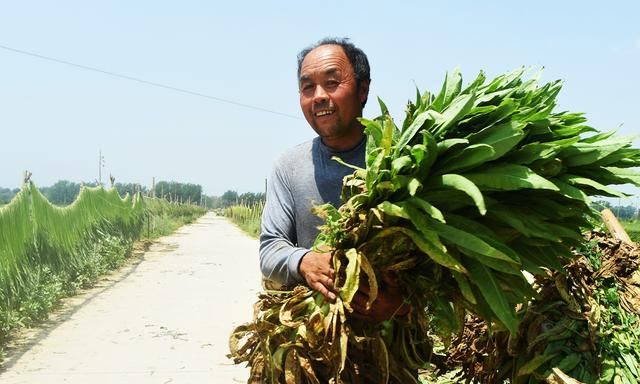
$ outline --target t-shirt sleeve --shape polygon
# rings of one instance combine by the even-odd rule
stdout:
[[[276,163],[267,183],[266,201],[262,216],[259,254],[261,271],[266,278],[285,285],[291,285],[304,281],[298,271],[298,266],[302,257],[310,250],[297,246],[295,214],[295,201],[285,173],[283,167]]]

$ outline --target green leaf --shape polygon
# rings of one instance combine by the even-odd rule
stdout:
[[[415,196],[421,189],[422,191],[422,183],[416,178],[411,178],[410,177],[406,187],[408,192],[410,196]]]
[[[432,133],[434,137],[439,138],[443,136],[450,127],[451,127],[464,117],[472,108],[476,99],[475,94],[464,94],[466,95],[461,95],[455,98],[449,107],[445,109],[440,118],[432,128],[428,128],[430,133]]]
[[[436,220],[445,223],[444,217],[441,211],[437,208],[425,200],[421,198],[417,197],[411,197],[406,200],[406,203],[411,205],[423,211]]]
[[[606,132],[597,134],[587,138],[582,139],[581,142],[588,143],[593,143],[605,140],[609,138],[615,134],[617,132],[613,131],[609,131],[611,132]]]
[[[377,120],[369,120],[364,118],[360,118],[360,122],[365,128],[365,132],[367,136],[367,152],[370,153],[370,148],[375,148],[379,147],[381,142],[382,136],[382,124]]]
[[[442,140],[437,143],[437,150],[438,156],[440,156],[447,152],[448,150],[461,145],[468,145],[469,143],[470,142],[466,139],[460,138],[451,138],[453,139],[448,139]]]
[[[388,227],[379,232],[374,238],[375,239],[379,237],[384,237],[397,232],[402,233],[411,239],[418,248],[436,263],[458,272],[463,273],[467,273],[467,272],[463,265],[451,255],[437,246],[420,234],[410,229],[402,227]]]
[[[523,76],[526,70],[523,66],[510,72],[500,75],[495,78],[489,83],[485,92],[488,93],[507,88],[512,88],[518,85],[522,76]]]
[[[460,132],[476,132],[485,128],[489,128],[506,120],[517,110],[518,106],[514,100],[510,98],[506,98],[501,101],[500,105],[496,106],[491,105],[487,106],[475,107],[470,110],[466,117],[459,122],[458,125]],[[526,123],[522,122],[523,126]]]
[[[517,334],[518,324],[518,320],[515,315],[514,309],[507,300],[502,290],[492,272],[485,266],[481,263],[471,258],[465,258],[465,264],[471,277],[471,281],[478,287],[482,295],[498,319],[502,322],[512,335]]]
[[[630,169],[613,167],[580,167],[572,169],[572,174],[590,179],[604,185],[617,184],[624,184],[629,183],[637,185],[640,183],[640,174]]]
[[[382,115],[389,115],[389,111],[386,105],[380,97],[377,98],[381,111]]]
[[[384,201],[377,206],[378,209],[384,213],[391,216],[398,217],[410,220],[410,218],[406,211],[402,206],[394,204],[388,201]]]
[[[346,274],[344,285],[340,289],[340,296],[345,303],[349,304],[358,290],[359,289],[360,273],[360,255],[356,249],[350,248],[345,253],[347,260],[347,265],[345,271],[345,276]]]
[[[523,276],[519,268],[519,264],[517,265],[498,259],[487,257],[483,255],[468,249],[462,247],[461,251],[463,254],[469,257],[478,261],[484,265],[500,273],[518,276]]]
[[[545,363],[550,360],[556,357],[558,355],[554,354],[547,355],[542,353],[541,355],[537,355],[519,368],[517,372],[516,376],[526,376],[531,375],[540,367]]]
[[[564,126],[561,125],[557,126],[552,126],[552,133],[555,138],[563,138],[577,136],[587,132],[598,132],[594,128],[584,125],[576,126],[570,125],[572,126]]]
[[[518,261],[513,259],[509,256],[501,251],[493,247],[480,238],[472,234],[453,227],[452,226],[433,221],[431,225],[438,235],[449,242],[458,246],[487,257],[505,261],[518,266]]]
[[[468,301],[473,304],[478,304],[474,294],[470,284],[466,276],[458,272],[452,271],[452,274],[457,283],[464,298]]]
[[[392,162],[392,172],[395,176],[395,174],[399,174],[406,173],[411,167],[414,163],[413,164],[413,159],[409,156],[408,155],[404,155],[394,159]]]
[[[361,274],[364,272],[367,278],[368,285],[369,289],[368,294],[368,300],[366,304],[367,308],[375,301],[378,295],[379,289],[377,281],[375,272],[367,257],[363,254],[360,254],[360,264]]]
[[[622,137],[624,138],[620,138],[610,139],[594,143],[577,143],[574,145],[563,150],[559,155],[564,161],[567,166],[574,167],[588,165],[605,158],[611,154],[630,145],[630,139]]]
[[[538,160],[551,158],[555,156],[564,148],[578,142],[579,137],[571,137],[571,138],[547,142],[542,143],[538,142],[530,143],[523,146],[519,149],[513,152],[506,157],[507,161],[522,164],[529,164]]]
[[[438,235],[431,227],[428,219],[421,210],[425,208],[415,204],[417,200],[413,200],[412,202],[406,201],[400,203],[408,216],[409,220],[412,222],[414,226],[427,241],[439,250],[443,252],[447,251],[446,247],[442,243]]]
[[[429,179],[428,185],[432,189],[442,187],[454,189],[458,190],[468,195],[473,201],[478,209],[479,213],[483,216],[486,212],[486,207],[482,193],[478,187],[470,180],[462,175],[454,174],[444,174],[446,175],[435,176]]]
[[[556,178],[550,180],[558,189],[562,195],[568,198],[581,201],[585,203],[586,205],[590,204],[590,199],[582,190],[571,185]]]
[[[640,160],[638,150],[633,148],[625,148],[614,152],[607,156],[591,164],[591,166],[602,166],[625,167],[631,167],[640,165]]]
[[[495,232],[487,226],[480,223],[479,222],[468,217],[451,213],[448,213],[445,218],[446,222],[455,227],[468,232],[473,233],[479,236],[488,237],[492,238],[496,236]]]
[[[625,168],[609,167],[605,167],[606,170],[612,173],[616,176],[626,180],[626,182],[632,183],[636,185],[636,186],[640,186],[640,173],[630,169]]]
[[[392,119],[389,115],[384,115],[383,126],[382,139],[381,137],[380,147],[383,148],[385,155],[389,155],[391,151],[392,146],[395,133],[397,132],[397,128],[394,123]]]
[[[543,238],[553,242],[559,242],[564,238],[579,238],[580,234],[577,228],[567,227],[555,224],[549,220],[547,220],[526,207],[504,206],[491,206],[490,215],[497,218],[511,226],[526,236]]]
[[[396,151],[394,156],[398,157],[397,156],[402,149],[412,140],[419,130],[423,129],[427,129],[434,124],[435,120],[440,118],[440,114],[438,112],[431,110],[427,110],[416,117],[416,118],[408,128],[402,132],[398,141],[396,144]]]
[[[485,163],[495,156],[495,152],[490,145],[482,144],[474,144],[466,147],[462,150],[458,152],[449,153],[436,163],[436,168],[432,171],[438,174],[452,173],[450,172],[473,168]]]
[[[351,169],[356,170],[360,170],[364,171],[364,169],[354,165],[350,164],[347,163],[337,156],[333,156],[332,155],[331,160],[335,161],[344,166]]]
[[[426,148],[425,158],[418,164],[415,176],[421,180],[425,179],[430,172],[432,167],[438,156],[437,146],[435,138],[431,134],[426,131],[422,131],[423,141],[422,145]]]
[[[374,184],[379,177],[380,169],[383,163],[385,156],[384,150],[380,149],[376,153],[372,153],[373,160],[372,160],[371,164],[368,164],[367,169],[366,182],[367,188],[370,192],[374,188]]]
[[[588,187],[592,188],[596,191],[595,195],[596,194],[612,197],[628,197],[629,195],[614,190],[609,188],[608,187],[593,180],[586,178],[568,174],[559,177],[559,179],[565,182],[578,188],[582,188],[584,191],[584,187]]]
[[[494,151],[494,156],[488,160],[494,160],[501,157],[515,147],[524,137],[524,133],[522,130],[525,124],[521,122],[510,121],[502,124],[491,126],[466,137],[471,144],[486,144],[491,146]]]
[[[459,70],[455,69],[451,74],[447,73],[445,76],[445,80],[442,87],[440,92],[433,102],[431,106],[434,110],[441,112],[447,107],[456,96],[460,93],[462,85],[462,76]]]
[[[460,93],[464,94],[471,93],[475,92],[486,80],[486,76],[482,70],[480,70],[476,78],[463,90]]]
[[[539,189],[558,190],[558,187],[548,180],[538,175],[527,167],[514,164],[497,164],[499,165],[488,166],[480,170],[464,174],[464,176],[481,188],[497,190],[504,190],[508,191],[522,189]]]

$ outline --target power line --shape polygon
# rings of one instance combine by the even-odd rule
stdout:
[[[115,77],[161,88],[204,98],[260,111],[278,115],[294,119],[301,120],[300,117],[256,106],[205,94],[156,82],[146,80],[105,70],[93,67],[75,63],[43,55],[6,46],[0,44],[0,48],[8,51],[62,64],[90,71],[96,72]]]

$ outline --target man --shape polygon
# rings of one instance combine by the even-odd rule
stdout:
[[[322,221],[311,212],[312,206],[329,203],[337,207],[341,206],[340,195],[343,177],[353,171],[330,158],[337,156],[347,163],[365,168],[365,144],[364,128],[358,120],[367,101],[370,82],[370,70],[366,54],[346,39],[327,38],[304,50],[298,56],[298,80],[301,108],[308,123],[319,136],[312,140],[301,144],[284,153],[275,163],[267,188],[267,200],[262,219],[262,230],[260,238],[260,262],[262,273],[266,278],[284,285],[292,285],[303,282],[332,301],[337,297],[334,285],[335,272],[331,266],[331,253],[317,252],[311,249]],[[386,277],[378,298],[369,309],[365,308],[367,287],[363,287],[353,300],[354,317],[374,322],[378,322],[407,311],[399,289],[392,279]]]

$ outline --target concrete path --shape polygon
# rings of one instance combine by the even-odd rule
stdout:
[[[95,288],[65,302],[62,309],[43,327],[26,335],[24,343],[11,353],[0,370],[0,384],[41,384],[74,383],[80,384],[127,383],[151,384],[246,383],[249,369],[234,364],[226,358],[228,337],[233,327],[250,320],[260,286],[260,274],[258,264],[258,242],[247,236],[225,219],[208,214],[195,223],[182,228],[174,235],[163,238],[142,256],[142,261],[131,264],[105,279]]]

